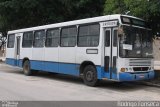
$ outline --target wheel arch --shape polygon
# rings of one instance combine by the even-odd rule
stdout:
[[[96,65],[91,61],[83,61],[80,65],[80,70],[79,68],[80,72],[80,75],[83,75],[84,68],[89,65],[93,65],[96,69]]]
[[[29,58],[28,57],[24,57],[26,58],[23,58],[22,63],[22,68],[23,66],[25,61],[28,60],[29,62]]]

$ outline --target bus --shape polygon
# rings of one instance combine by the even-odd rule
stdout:
[[[28,76],[33,74],[38,71],[50,72],[55,73],[77,76],[83,79],[84,83],[89,86],[96,86],[99,80],[108,80],[120,82],[127,81],[131,81],[148,80],[154,78],[153,61],[152,37],[151,30],[145,21],[139,18],[133,16],[117,14],[109,15],[90,18],[59,23],[40,26],[22,29],[10,31],[8,33],[8,40],[6,50],[6,63],[13,66],[17,66],[23,68],[24,74]]]

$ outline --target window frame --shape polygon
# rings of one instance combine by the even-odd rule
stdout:
[[[32,31],[27,31],[27,32],[23,32],[23,37],[22,44],[22,48],[29,48],[33,47],[34,39],[34,32]],[[24,43],[24,35],[25,33],[29,33],[30,32],[32,32],[32,37],[33,37],[32,41],[32,45],[30,46],[25,47],[27,46],[24,47],[23,45]]]
[[[77,45],[77,39],[78,33],[78,29],[77,25],[73,25],[71,26],[61,27],[60,32],[60,38],[59,42],[60,40],[59,45],[61,47],[76,47]],[[75,38],[76,36],[75,42],[76,42],[74,46],[62,46],[61,42],[62,44],[61,38],[62,40],[62,30],[65,29],[69,28],[73,28],[74,26],[76,29],[76,34]]]
[[[100,22],[96,22],[96,23],[82,24],[78,26],[78,30],[77,39],[77,47],[98,47],[100,42]],[[95,46],[79,46],[79,35],[80,29],[79,31],[80,27],[86,26],[90,26],[91,25],[98,25],[99,27],[99,33],[98,44]]]
[[[45,41],[44,42],[43,46],[38,47],[36,46],[35,45],[35,36],[36,32],[40,31],[44,31],[45,35],[44,33],[45,39],[43,39],[46,40],[46,29],[42,29],[40,30],[36,30],[32,33],[34,34],[33,45],[34,48],[44,48],[45,46]]]
[[[47,28],[45,35],[46,35],[45,42],[45,47],[49,47],[47,48],[52,47],[54,48],[55,47],[59,47],[60,45],[60,35],[61,29],[59,28],[49,28],[48,30]],[[50,30],[58,30],[59,33],[58,37],[59,35],[58,39],[59,37],[58,44],[57,46],[48,46],[46,45],[47,41],[47,37],[48,31],[52,31]]]
[[[7,48],[14,48],[15,46],[15,34],[8,34],[7,43]],[[9,45],[9,36],[13,35],[12,36],[14,35],[14,41],[12,42],[14,42],[12,47],[9,47],[8,43]]]

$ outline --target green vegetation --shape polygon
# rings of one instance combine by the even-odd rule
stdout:
[[[23,28],[35,26],[48,24],[66,21],[85,18],[103,15],[114,14],[124,14],[128,13],[130,15],[136,16],[142,18],[146,20],[150,23],[153,30],[154,34],[160,30],[160,19],[159,21],[160,15],[160,1],[158,0],[0,0],[0,31],[4,37],[5,36],[6,36],[8,30],[11,30]]]
[[[160,15],[160,0],[106,0],[104,10],[104,14],[115,14],[117,13],[124,14],[128,12],[129,12],[129,15],[131,15],[139,17],[146,20],[147,21],[148,21],[151,26],[152,30],[153,28],[153,33],[156,34],[156,32],[160,32],[160,19],[159,21]]]
[[[96,16],[103,15],[103,6],[105,2],[105,0],[0,0],[0,32],[2,32],[4,36],[8,30],[12,30],[17,29],[24,28],[28,27],[41,25],[54,23],[72,20],[83,18]]]
[[[105,2],[105,0],[0,0],[0,31],[4,37],[5,36],[7,35],[7,31],[11,30],[18,29],[35,26],[48,24],[66,21],[84,18],[88,17],[92,17],[96,16],[103,15],[103,6]],[[5,40],[0,38],[0,42],[3,40]],[[0,49],[2,46],[3,45],[0,45]]]

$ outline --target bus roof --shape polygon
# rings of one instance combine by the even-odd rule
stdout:
[[[69,26],[81,24],[90,23],[105,21],[110,20],[119,20],[120,18],[120,16],[124,16],[137,19],[142,20],[142,19],[132,16],[127,15],[115,14],[113,15],[109,15],[96,17],[83,19],[71,21],[64,22],[52,24],[45,25],[33,27],[21,29],[16,30],[8,31],[8,34],[20,33],[23,32],[32,31],[45,29],[54,28]]]

